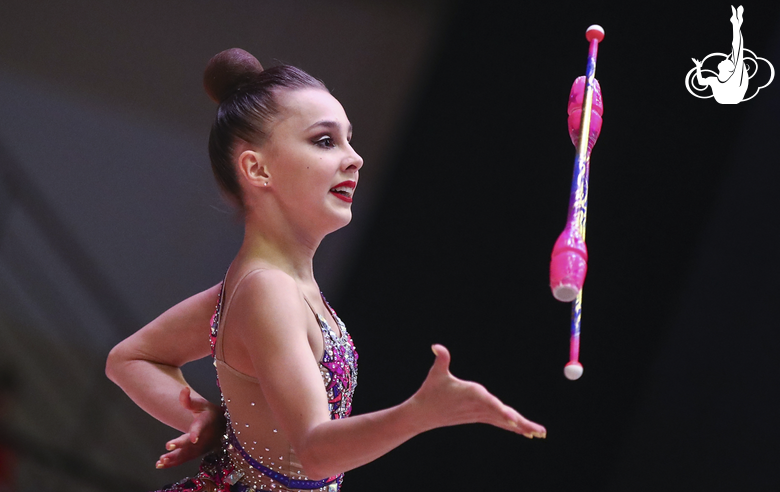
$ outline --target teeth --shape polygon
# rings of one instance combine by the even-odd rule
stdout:
[[[348,187],[342,187],[344,186],[340,187],[337,187],[330,190],[330,191],[339,193],[344,195],[348,197],[352,197],[352,188]]]

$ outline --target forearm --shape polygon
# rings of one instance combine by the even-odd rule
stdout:
[[[304,443],[296,450],[306,472],[311,477],[317,479],[328,477],[353,469],[370,462],[387,453],[411,438],[429,429],[419,418],[414,397],[403,403],[384,410],[325,422],[320,424],[310,431]]]
[[[697,64],[696,71],[696,77],[697,81],[701,86],[705,86],[709,84],[708,83],[702,76],[701,70],[701,66]]]
[[[193,415],[179,403],[179,395],[181,391],[187,384],[183,377],[181,370],[177,367],[138,359],[125,358],[112,352],[106,366],[106,375],[115,383],[142,409],[158,420],[185,433],[192,422]],[[193,398],[199,396],[193,391]]]

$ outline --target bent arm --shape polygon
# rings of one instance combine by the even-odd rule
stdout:
[[[220,284],[179,303],[112,349],[106,362],[106,375],[124,391],[141,408],[160,421],[183,432],[187,431],[192,423],[194,414],[181,405],[179,400],[182,389],[189,386],[183,377],[180,367],[188,362],[207,356],[210,352],[208,333],[209,322],[219,294]],[[191,390],[192,399],[204,399]]]
[[[693,59],[694,62],[696,66],[696,78],[698,83],[702,86],[706,86],[710,84],[709,80],[710,78],[705,79],[702,75],[701,70],[701,62],[695,59]]]
[[[483,422],[527,435],[543,436],[546,432],[542,426],[529,422],[514,410],[502,403],[478,384],[459,380],[449,373],[449,354],[444,347],[436,346],[437,359],[422,387],[407,401],[385,410],[337,420],[330,420],[327,398],[317,363],[313,353],[308,322],[311,316],[294,281],[284,273],[276,271],[263,271],[246,277],[244,283],[235,293],[231,305],[231,329],[238,333],[247,350],[264,395],[285,436],[290,442],[310,478],[317,479],[335,475],[373,461],[416,435],[433,428],[467,423]]]

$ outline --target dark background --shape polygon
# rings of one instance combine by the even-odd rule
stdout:
[[[745,104],[725,106],[692,97],[684,88],[683,75],[693,66],[689,58],[729,49],[728,5],[686,9],[640,4],[607,9],[603,2],[583,2],[562,7],[540,4],[491,8],[482,3],[463,3],[458,10],[402,146],[380,210],[358,259],[341,309],[348,314],[361,350],[361,380],[355,410],[377,409],[398,402],[415,389],[432,358],[428,345],[443,342],[453,353],[453,374],[480,382],[550,432],[546,441],[528,441],[481,426],[446,429],[421,436],[383,459],[349,474],[349,485],[359,490],[679,490],[780,490],[777,412],[779,379],[771,368],[778,339],[777,182],[778,91],[776,83]],[[582,379],[571,383],[561,374],[568,355],[569,306],[554,301],[547,286],[550,248],[564,225],[574,150],[566,136],[565,103],[572,79],[584,73],[587,50],[583,29],[596,21],[606,28],[597,69],[605,103],[603,132],[592,153],[588,231],[589,273],[584,291],[581,357],[585,370]],[[745,45],[771,60],[779,59],[778,6],[764,3],[760,17],[746,5]]]
[[[204,143],[214,109],[200,90],[200,72],[212,53],[239,44],[266,63],[291,62],[326,80],[356,126],[354,146],[366,159],[351,226],[327,241],[317,259],[318,280],[352,333],[360,353],[360,379],[354,409],[359,414],[400,403],[419,387],[433,359],[429,345],[442,342],[452,352],[455,376],[480,382],[509,405],[548,428],[548,439],[532,441],[483,425],[439,429],[417,437],[379,460],[347,474],[344,491],[451,490],[609,491],[680,490],[780,490],[777,413],[780,381],[771,365],[778,342],[778,208],[780,96],[777,79],[751,100],[731,107],[692,97],[683,84],[695,58],[730,50],[729,3],[536,2],[298,2],[275,6],[262,2],[143,2],[126,6],[85,0],[61,8],[35,1],[10,5],[0,37],[0,84],[5,94],[0,124],[3,169],[0,318],[7,370],[14,374],[16,409],[5,417],[9,446],[20,460],[16,490],[147,490],[192,471],[192,467],[162,475],[151,468],[165,440],[175,435],[142,414],[102,377],[102,364],[110,347],[172,304],[219,281],[240,242],[240,229],[210,181]],[[584,291],[580,381],[565,380],[570,307],[553,300],[548,284],[549,254],[565,222],[574,153],[566,128],[566,102],[573,79],[584,74],[588,46],[583,32],[593,22],[605,27],[596,74],[604,97],[604,126],[592,154],[588,226],[589,272]],[[745,46],[780,69],[780,3],[745,4]],[[215,397],[208,361],[187,370],[197,388]]]

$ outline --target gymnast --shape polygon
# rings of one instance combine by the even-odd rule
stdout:
[[[732,5],[732,16],[730,20],[732,24],[732,53],[718,64],[719,73],[717,77],[703,77],[701,72],[702,62],[696,59],[692,59],[696,66],[696,72],[697,82],[703,87],[710,85],[712,89],[715,100],[722,104],[736,104],[742,101],[747,90],[749,81],[748,72],[744,59],[744,44],[741,30],[744,9],[741,5],[735,10]]]
[[[350,223],[351,206],[363,161],[351,146],[352,127],[341,105],[318,80],[297,68],[283,65],[264,70],[255,58],[243,50],[233,49],[217,54],[206,67],[204,84],[208,95],[220,104],[209,140],[209,151],[214,175],[225,196],[234,203],[244,218],[244,241],[221,283],[176,305],[118,345],[109,354],[105,373],[140,407],[157,419],[183,433],[168,443],[156,466],[165,469],[204,455],[199,473],[160,490],[237,492],[302,490],[339,491],[344,472],[372,461],[416,435],[434,428],[470,423],[486,423],[529,437],[547,437],[545,428],[524,418],[477,383],[460,380],[449,372],[450,354],[444,346],[433,345],[435,360],[419,390],[397,407],[350,417],[352,396],[357,382],[357,353],[345,326],[319,291],[312,269],[313,256],[324,236]],[[196,393],[183,378],[180,367],[188,362],[213,355],[223,404],[215,405]]]

